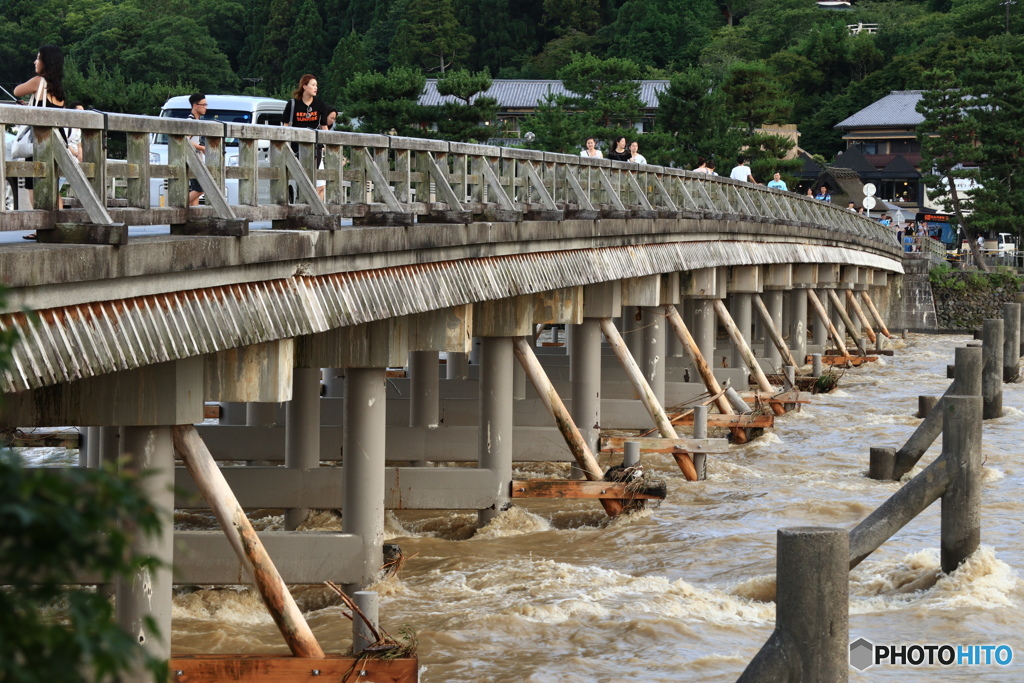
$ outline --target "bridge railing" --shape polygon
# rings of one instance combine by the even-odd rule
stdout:
[[[35,178],[34,210],[0,213],[0,230],[45,229],[69,222],[103,225],[185,224],[198,219],[282,221],[281,227],[339,227],[338,217],[350,217],[358,223],[409,224],[419,221],[463,223],[480,220],[716,217],[809,226],[866,238],[886,246],[895,246],[894,236],[879,224],[837,207],[796,194],[678,169],[519,149],[434,140],[256,125],[0,105],[0,125],[32,124],[37,137],[32,162],[6,159],[0,150],[0,182],[20,177]],[[53,133],[58,127],[82,129],[84,161],[77,164]],[[106,135],[123,134],[128,139],[126,160],[107,159]],[[66,177],[82,208],[59,210],[58,177]],[[195,178],[206,193],[206,206],[188,207],[188,179]],[[167,164],[156,163],[149,144],[155,134],[168,139]],[[103,191],[111,177],[124,180],[126,196],[110,202]],[[166,180],[166,206],[154,206],[153,180]],[[186,139],[197,134],[206,138],[206,159],[200,157]],[[315,146],[323,145],[323,168],[315,168]],[[237,183],[237,198],[228,203],[227,185]],[[316,190],[318,180],[324,185],[323,200]]]

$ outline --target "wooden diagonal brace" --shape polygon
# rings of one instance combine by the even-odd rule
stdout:
[[[431,153],[428,150],[423,156],[429,175],[434,182],[438,192],[452,211],[464,211],[463,206],[449,182],[446,176],[436,161]]]
[[[486,184],[490,189],[502,209],[511,210],[516,210],[516,206],[508,196],[501,184],[500,180],[488,160],[484,158],[480,160],[479,168],[480,168]]]
[[[608,195],[610,200],[617,210],[625,210],[625,206],[603,168],[598,168],[599,178],[603,188]]]
[[[634,173],[629,171],[628,170],[625,174],[641,206],[647,210],[653,210],[653,208],[645,193],[639,184]]]
[[[523,160],[519,162],[522,167],[525,167],[528,179],[533,188],[537,190],[542,204],[549,210],[556,210],[557,208],[551,196],[533,165],[530,161]]]
[[[592,211],[594,208],[587,194],[582,187],[575,175],[572,168],[566,167],[565,172],[567,182],[575,195],[580,206],[585,210]]]
[[[195,175],[198,182],[204,191],[207,202],[214,207],[218,218],[235,220],[236,216],[224,196],[222,187],[216,181],[192,144],[185,144],[185,159],[187,168]]]
[[[366,147],[362,148],[364,165],[374,185],[374,188],[383,199],[389,210],[398,213],[408,213],[398,200],[391,188],[381,169],[377,166],[370,149]],[[299,164],[296,158],[294,163]],[[313,191],[315,195],[315,187]],[[326,213],[326,207],[324,209]]]
[[[111,217],[105,206],[105,199],[97,195],[94,189],[85,176],[77,160],[73,158],[65,146],[51,136],[51,142],[50,146],[55,162],[65,177],[67,177],[76,195],[82,203],[91,222],[100,225],[115,225],[115,221]]]
[[[666,207],[671,211],[677,211],[678,208],[659,176],[653,176],[652,180],[661,197]]]

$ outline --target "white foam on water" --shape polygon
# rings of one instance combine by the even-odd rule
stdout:
[[[994,550],[987,546],[982,546],[955,571],[949,575],[941,574],[938,552],[932,548],[912,553],[897,561],[880,561],[867,568],[867,575],[860,568],[851,575],[851,597],[850,612],[862,614],[882,611],[903,609],[908,605],[921,604],[932,610],[954,611],[966,608],[990,609],[1008,607],[1019,609],[1024,605],[1024,583],[1011,567],[997,558]],[[916,584],[921,586],[921,590],[913,590]]]
[[[519,506],[512,506],[495,517],[486,525],[478,530],[472,538],[476,540],[500,538],[516,536],[545,531],[550,531],[552,527],[547,520],[540,516],[530,512]]]
[[[215,619],[220,622],[236,625],[260,625],[274,622],[258,592],[250,588],[234,587],[218,587],[198,590],[175,596],[172,605],[172,619],[190,618],[204,620]]]

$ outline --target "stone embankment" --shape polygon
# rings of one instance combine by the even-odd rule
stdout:
[[[975,271],[969,272],[960,272],[938,266],[930,272],[931,287],[937,319],[937,329],[944,331],[969,331],[981,327],[985,318],[1003,318],[1003,303],[1014,303],[1024,280],[1008,271],[1002,270],[988,274]]]

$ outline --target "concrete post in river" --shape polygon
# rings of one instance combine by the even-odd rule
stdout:
[[[940,556],[943,573],[951,573],[979,547],[981,534],[980,525],[980,512],[982,457],[982,407],[978,397],[950,396],[945,399],[943,408],[944,420],[942,457],[949,459],[953,467],[954,476],[942,496],[941,513],[941,540]]]
[[[897,452],[892,474],[893,480],[898,480],[913,467],[938,436],[943,426],[941,407],[945,396],[954,395],[981,395],[982,387],[983,356],[982,349],[975,347],[959,347],[955,351],[954,381],[904,445]]]
[[[983,416],[985,420],[1001,417],[1002,413],[1003,351],[1003,319],[985,319],[983,323],[983,336],[982,343],[983,355],[982,394],[984,402]]]
[[[738,679],[738,683],[759,683],[765,681],[818,681],[843,682],[848,680],[848,622],[849,536],[845,530],[825,527],[797,527],[778,530],[777,541],[776,597],[777,613],[775,630]]]
[[[1021,328],[1020,322],[1022,305],[1018,303],[1005,303],[1004,308],[1003,382],[1012,382],[1019,378],[1020,370],[1020,350]]]

